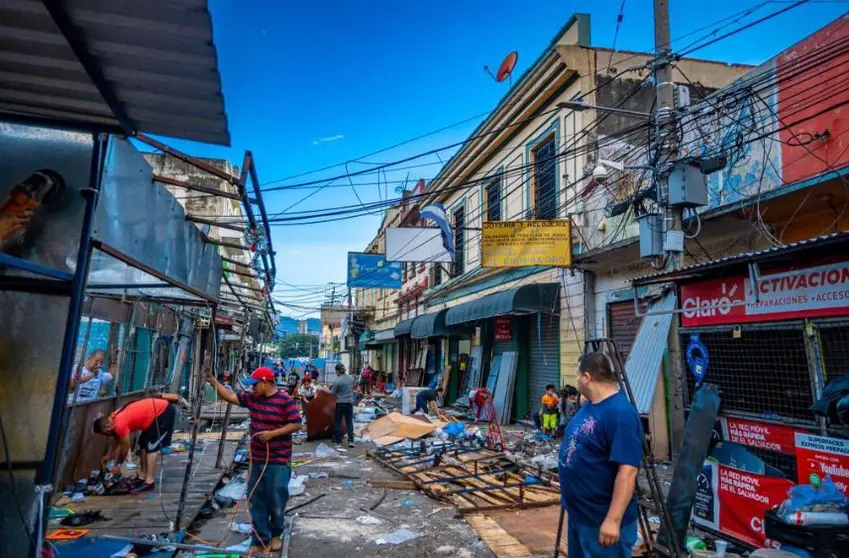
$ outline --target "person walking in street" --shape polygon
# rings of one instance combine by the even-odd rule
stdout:
[[[207,370],[207,381],[214,386],[219,396],[226,401],[249,410],[251,442],[250,447],[251,470],[247,490],[254,531],[251,552],[255,553],[276,552],[282,549],[282,536],[285,520],[284,515],[289,495],[288,488],[291,475],[292,434],[302,429],[301,417],[294,399],[276,386],[274,371],[267,367],[259,367],[242,383],[251,386],[251,393],[243,392],[236,394],[224,386]]]
[[[110,461],[115,461],[111,471],[115,475],[119,474],[130,449],[129,436],[132,432],[141,432],[137,441],[140,451],[140,468],[138,477],[129,484],[133,494],[154,490],[156,475],[156,460],[162,448],[170,446],[176,413],[175,403],[179,403],[179,395],[165,393],[156,397],[137,400],[126,405],[109,415],[96,418],[93,423],[93,433],[114,437],[110,449],[100,462],[104,470]]]
[[[328,392],[336,396],[335,416],[334,425],[333,440],[338,446],[342,446],[343,442],[342,435],[342,421],[344,417],[346,423],[348,440],[348,447],[354,447],[353,407],[354,399],[354,392],[355,380],[351,375],[347,374],[345,366],[341,363],[337,363],[335,367],[337,378]]]
[[[370,396],[371,394],[372,381],[374,374],[374,370],[369,366],[371,365],[366,364],[361,373],[360,378],[360,392],[365,396]]]
[[[421,411],[427,413],[431,405],[436,405],[437,398],[442,395],[443,391],[442,386],[435,389],[427,389],[423,390],[416,395],[416,406],[411,414],[415,414]]]
[[[560,401],[555,392],[555,387],[552,383],[545,386],[545,391],[541,399],[541,410],[542,420],[541,429],[543,434],[552,435],[556,434]]]
[[[642,457],[642,430],[636,410],[624,394],[619,392],[617,380],[609,359],[601,353],[591,353],[580,357],[577,388],[586,401],[578,410],[567,426],[559,455],[559,474],[561,489],[561,503],[568,514],[568,538],[569,558],[630,557],[632,549],[637,540],[637,503],[635,497],[635,485]]]

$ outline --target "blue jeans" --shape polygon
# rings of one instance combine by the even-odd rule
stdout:
[[[342,420],[344,419],[346,423],[348,439],[348,444],[354,444],[354,438],[353,403],[337,403],[335,409],[334,424],[333,441],[338,444],[342,445],[342,439],[343,435],[342,428]]]
[[[632,548],[636,544],[638,536],[638,526],[636,521],[630,524],[620,526],[620,541],[612,546],[602,547],[598,541],[600,529],[580,524],[568,520],[568,552],[569,558],[630,558],[632,554]]]
[[[253,462],[247,488],[247,494],[251,495],[250,510],[254,528],[256,532],[253,536],[253,545],[268,545],[271,538],[282,536],[285,521],[284,517],[286,506],[289,496],[288,486],[291,475],[290,465],[268,464],[263,475],[263,469],[266,464],[262,462]]]
[[[416,404],[415,408],[412,412],[413,415],[421,411],[428,413],[428,406],[429,400],[427,400],[420,394],[416,394]]]

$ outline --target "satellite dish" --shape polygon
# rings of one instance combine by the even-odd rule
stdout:
[[[510,76],[518,60],[518,53],[515,51],[511,51],[504,59],[500,66],[496,75],[496,82],[502,82]]]
[[[495,81],[500,83],[504,81],[509,77],[510,77],[518,59],[518,52],[513,51],[505,57],[500,66],[496,75],[493,75],[488,66],[484,66],[484,71]],[[511,85],[512,83],[512,77],[511,79]]]

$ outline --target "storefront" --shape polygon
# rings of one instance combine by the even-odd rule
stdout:
[[[421,385],[432,385],[436,379],[442,377],[442,384],[446,391],[446,402],[451,403],[456,399],[458,390],[458,377],[459,353],[455,352],[456,363],[451,361],[452,356],[451,349],[453,345],[459,350],[460,341],[470,349],[473,332],[470,328],[461,326],[449,327],[446,323],[447,309],[435,312],[421,315],[414,319],[411,329],[411,339],[420,343],[421,350],[425,351],[424,379]],[[447,370],[447,376],[444,375]]]
[[[555,283],[536,283],[494,293],[449,309],[446,315],[446,323],[449,327],[463,324],[479,326],[481,331],[482,363],[481,386],[487,386],[493,363],[515,362],[515,380],[512,391],[512,413],[514,418],[527,418],[537,411],[546,384],[560,385],[559,341],[559,285]]]
[[[376,379],[379,385],[383,380],[387,383],[395,383],[398,369],[398,349],[399,345],[398,340],[395,336],[394,329],[387,329],[374,331],[371,338],[367,343],[367,347],[369,356],[367,361],[378,375]]]
[[[826,386],[849,374],[849,234],[839,233],[780,248],[754,252],[635,281],[635,286],[675,280],[680,291],[678,339],[681,347],[685,407],[691,403],[698,384],[711,383],[720,388],[721,410],[714,437],[725,442],[712,450],[715,463],[706,463],[700,479],[694,519],[697,524],[758,547],[764,544],[763,513],[783,501],[790,486],[830,477],[839,488],[849,495],[849,431],[834,420],[814,414],[809,407],[819,400]]]
[[[410,385],[417,385],[419,384],[409,382],[411,371],[415,374],[418,366],[414,345],[410,337],[411,328],[415,318],[411,318],[399,321],[393,329],[393,334],[398,343],[398,380],[399,384]]]

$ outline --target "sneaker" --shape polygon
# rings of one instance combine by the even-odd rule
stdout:
[[[261,545],[251,545],[249,549],[249,555],[258,555],[262,556],[267,555],[269,549]]]
[[[142,483],[135,487],[131,489],[130,493],[135,494],[142,493],[155,490],[155,483],[142,482]]]
[[[349,448],[354,448],[355,446],[354,442],[349,442],[348,447]]]
[[[282,550],[282,541],[280,537],[273,537],[270,541],[269,547],[272,552],[277,552]]]
[[[128,486],[132,489],[136,488],[145,482],[144,479],[141,478],[137,476],[127,481]]]

